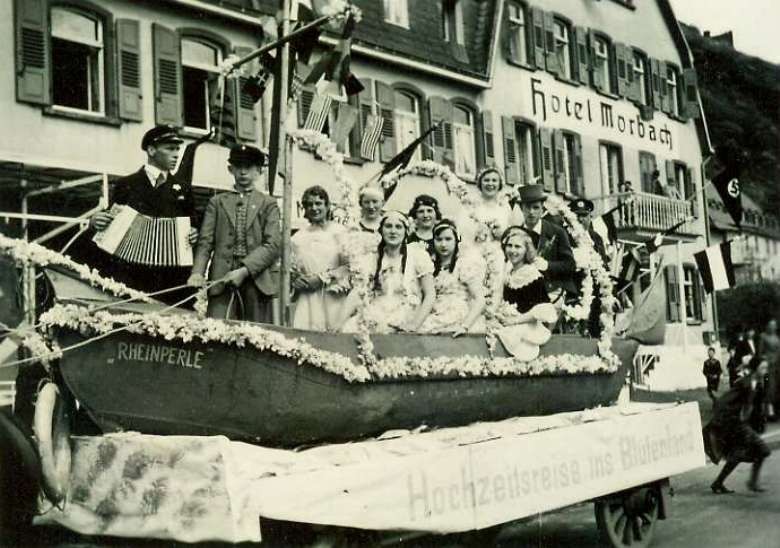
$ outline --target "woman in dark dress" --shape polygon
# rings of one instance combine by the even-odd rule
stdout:
[[[544,278],[540,270],[545,266],[545,261],[537,256],[531,237],[522,227],[512,226],[507,229],[501,239],[501,243],[507,262],[504,279],[503,290],[503,300],[513,305],[521,313],[526,313],[538,304],[550,302],[545,286]]]
[[[416,197],[409,212],[409,218],[413,220],[414,227],[406,242],[410,244],[417,242],[422,242],[432,259],[435,258],[433,227],[442,217],[439,207],[438,201],[433,197],[426,194],[421,194]]]
[[[761,465],[771,452],[759,435],[750,427],[749,421],[754,405],[761,405],[757,398],[757,390],[761,380],[767,371],[767,360],[759,356],[753,356],[747,367],[749,373],[736,381],[733,387],[715,402],[713,418],[705,429],[705,439],[708,443],[708,455],[716,462],[725,457],[726,463],[711,487],[714,493],[721,494],[734,492],[725,487],[723,483],[740,462],[752,462],[751,475],[747,485],[748,489],[755,492],[763,492],[758,482]]]

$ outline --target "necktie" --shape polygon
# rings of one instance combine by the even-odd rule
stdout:
[[[158,176],[156,180],[156,185],[154,186],[158,187],[164,183],[166,179],[165,174],[161,172]]]

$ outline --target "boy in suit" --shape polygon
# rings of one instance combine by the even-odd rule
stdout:
[[[712,347],[708,347],[708,358],[704,361],[703,368],[703,373],[706,379],[707,385],[707,392],[713,402],[716,400],[716,396],[719,386],[720,378],[722,373],[721,364],[715,357],[715,349]]]
[[[266,160],[265,153],[254,147],[239,144],[230,151],[228,169],[234,178],[234,191],[220,194],[211,199],[204,214],[189,283],[195,286],[203,285],[206,268],[211,259],[208,280],[224,280],[209,289],[207,316],[215,318],[243,319],[249,321],[269,323],[273,321],[272,298],[277,292],[279,281],[278,261],[281,251],[280,213],[275,200],[257,190],[256,185]]]

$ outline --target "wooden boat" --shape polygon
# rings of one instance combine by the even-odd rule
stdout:
[[[292,446],[317,442],[355,440],[394,429],[453,426],[517,416],[542,415],[608,405],[616,400],[636,348],[635,342],[615,339],[613,348],[623,364],[615,373],[548,375],[524,377],[459,377],[454,375],[420,378],[404,378],[353,383],[313,365],[301,364],[272,352],[211,343],[183,342],[121,332],[64,354],[58,367],[65,385],[104,432],[131,430],[154,434],[222,435],[270,446]],[[372,335],[376,356],[488,356],[484,335],[457,337],[408,334]],[[267,329],[305,340],[315,347],[359,359],[353,335],[312,332],[267,325]],[[592,357],[597,351],[595,339],[556,334],[541,350],[541,356],[568,353]],[[97,291],[60,273],[48,272],[60,302],[86,301],[100,296]],[[62,328],[57,337],[63,348],[86,338],[82,334]],[[135,311],[153,310],[155,305],[133,305]],[[499,343],[495,356],[507,356]]]

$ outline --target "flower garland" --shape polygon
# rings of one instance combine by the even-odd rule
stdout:
[[[425,161],[417,162],[383,176],[380,180],[380,185],[385,189],[392,188],[397,185],[400,179],[408,175],[419,175],[434,178],[439,177],[445,184],[449,193],[457,197],[464,206],[468,209],[476,207],[476,202],[471,192],[466,184],[460,179],[455,174],[449,167],[430,160]]]
[[[311,150],[331,167],[339,187],[339,198],[333,201],[335,206],[332,213],[342,224],[356,224],[360,217],[359,206],[357,200],[357,190],[353,181],[347,176],[343,161],[344,155],[337,150],[337,146],[331,141],[330,137],[322,133],[312,130],[288,128],[288,135],[304,148]]]
[[[300,365],[307,364],[341,376],[349,382],[367,382],[373,378],[390,379],[452,375],[463,377],[564,375],[615,373],[618,364],[607,361],[596,355],[589,356],[569,354],[543,356],[526,362],[512,358],[492,358],[488,356],[394,357],[378,359],[369,366],[352,361],[347,355],[317,349],[301,339],[289,338],[283,334],[265,328],[257,324],[227,322],[214,319],[194,319],[189,314],[174,315],[129,313],[115,314],[105,310],[91,313],[87,307],[75,305],[57,305],[41,316],[41,323],[49,330],[58,327],[73,329],[85,334],[102,335],[123,326],[128,333],[143,334],[188,342],[195,340],[205,343],[216,342],[241,348],[251,346],[259,350],[267,350],[296,361]],[[25,342],[36,355],[52,358],[62,354],[56,343],[47,342],[41,337],[30,337]]]
[[[0,253],[10,256],[19,264],[26,266],[33,265],[38,267],[55,266],[62,266],[74,272],[83,280],[87,282],[92,286],[99,288],[116,296],[131,298],[146,302],[153,301],[144,293],[133,289],[112,279],[101,276],[96,270],[75,261],[68,256],[44,247],[37,243],[8,237],[0,234]]]

